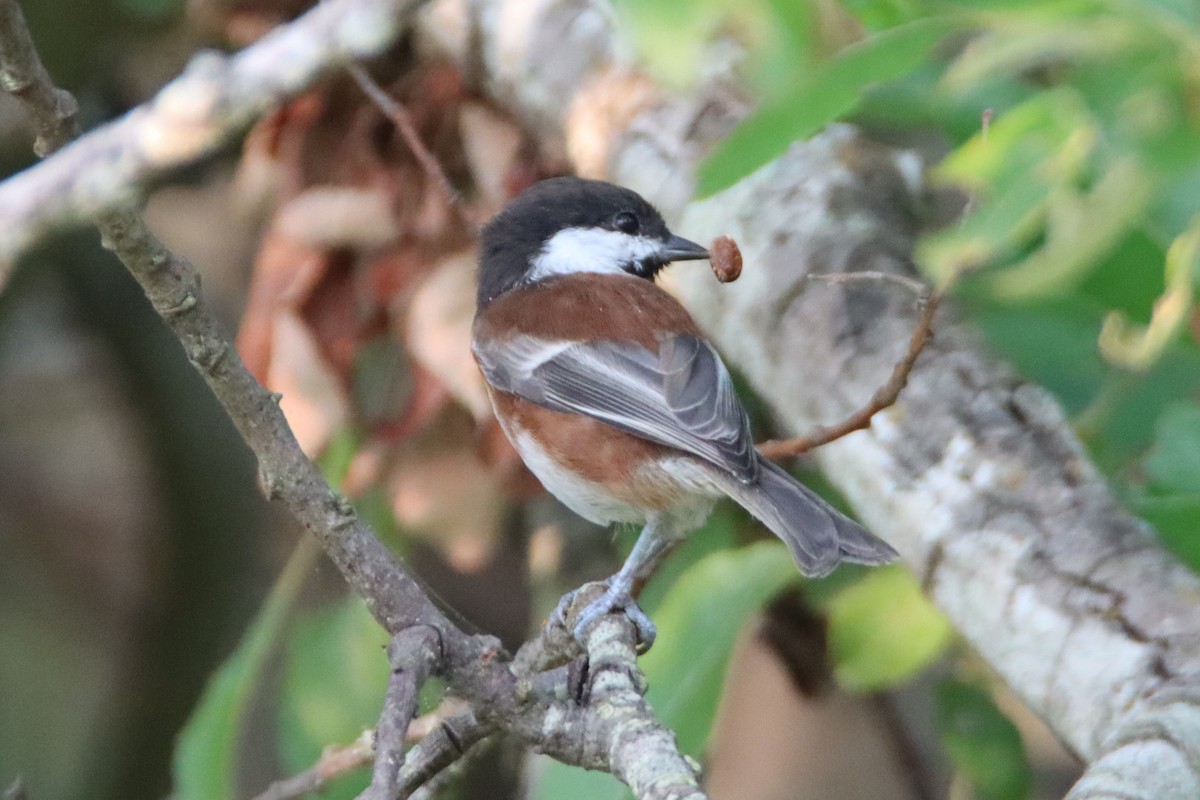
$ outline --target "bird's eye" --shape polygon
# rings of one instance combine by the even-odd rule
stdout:
[[[615,228],[620,231],[627,234],[633,234],[637,232],[639,228],[639,221],[635,214],[631,212],[620,212],[614,218],[613,223]]]

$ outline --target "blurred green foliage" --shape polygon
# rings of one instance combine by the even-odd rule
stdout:
[[[923,595],[913,576],[900,565],[891,565],[870,571],[859,580],[833,596],[824,608],[828,617],[830,654],[839,684],[848,689],[863,691],[888,688],[908,680],[943,654],[951,639],[951,629],[947,621]]]
[[[998,709],[985,688],[958,680],[947,680],[939,685],[936,694],[936,722],[941,739],[949,758],[961,775],[971,782],[977,800],[1021,800],[1029,795],[1032,781],[1031,771],[1025,757],[1019,732],[1010,720]]]
[[[388,637],[357,597],[348,597],[338,605],[301,619],[292,632],[286,647],[283,690],[279,710],[279,726],[282,763],[289,774],[300,772],[315,763],[324,748],[331,744],[345,744],[354,740],[378,718],[389,674],[385,653]],[[366,787],[370,775],[360,770],[333,783],[322,791],[322,796],[337,800],[353,798]]]
[[[238,759],[242,731],[253,696],[262,680],[268,662],[280,639],[291,608],[320,551],[315,542],[305,539],[298,547],[252,625],[235,651],[212,677],[198,705],[178,739],[173,766],[175,794],[182,800],[236,796]]]

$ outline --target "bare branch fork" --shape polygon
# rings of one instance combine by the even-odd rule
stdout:
[[[618,615],[596,620],[585,633],[583,650],[561,631],[547,630],[528,647],[542,656],[513,661],[492,637],[466,635],[437,609],[409,574],[301,451],[273,395],[254,380],[204,302],[194,266],[162,245],[147,228],[132,198],[170,167],[200,156],[283,96],[299,90],[333,64],[380,49],[396,34],[415,4],[401,0],[329,0],[231,59],[204,56],[146,106],[66,147],[44,163],[0,184],[0,261],[12,258],[60,224],[94,218],[105,246],[114,252],[139,283],[256,456],[267,495],[281,502],[319,543],[382,626],[394,636],[388,655],[394,668],[376,736],[373,779],[366,798],[407,797],[495,729],[505,729],[564,762],[613,772],[645,800],[702,799],[696,765],[678,753],[673,734],[659,723],[644,698],[630,623]],[[79,134],[73,100],[50,83],[15,0],[0,0],[0,79],[25,102],[38,127],[39,150],[49,153]],[[469,701],[469,709],[433,729],[420,743],[401,754],[420,685],[430,673],[444,674],[452,691]],[[278,798],[321,783],[327,762],[311,773],[272,788],[266,796]],[[584,679],[563,664],[583,653],[590,666]],[[341,753],[352,762],[362,751]]]
[[[782,440],[769,440],[756,446],[766,458],[779,459],[796,456],[870,426],[875,415],[895,404],[907,384],[918,357],[925,348],[933,333],[932,327],[937,311],[946,295],[949,285],[930,291],[917,280],[896,274],[871,271],[832,274],[810,275],[806,279],[838,284],[860,281],[897,284],[915,293],[918,299],[919,314],[905,353],[895,365],[887,381],[878,388],[866,404],[846,417],[840,423],[818,428],[808,434]]]

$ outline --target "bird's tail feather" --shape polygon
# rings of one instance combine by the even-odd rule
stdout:
[[[725,476],[723,490],[784,541],[802,572],[809,576],[820,576],[830,573],[842,560],[871,565],[886,563],[897,558],[898,554],[893,548],[835,509],[813,492],[799,483],[780,467],[760,457],[760,477],[751,484],[742,483],[732,476]]]

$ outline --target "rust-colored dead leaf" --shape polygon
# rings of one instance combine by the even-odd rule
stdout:
[[[446,407],[436,422],[390,449],[384,479],[397,521],[406,531],[425,538],[439,548],[454,567],[464,572],[476,571],[489,561],[500,532],[508,499],[499,477],[476,453],[474,445],[475,427],[469,416],[454,407]]]
[[[280,405],[301,447],[310,457],[318,455],[334,434],[343,428],[349,417],[349,404],[340,380],[324,359],[307,325],[295,313],[281,312],[273,320],[271,358],[267,379],[268,386],[282,395]]]
[[[459,120],[463,151],[481,200],[486,210],[493,213],[501,208],[510,197],[507,180],[519,160],[524,140],[522,133],[512,121],[479,102],[467,102],[461,106]]]
[[[275,225],[278,232],[312,248],[357,248],[369,251],[379,249],[395,241],[401,233],[393,215],[389,200],[381,190],[324,185],[308,189],[290,200],[279,211]]]
[[[239,345],[254,373],[285,394],[284,403],[307,447],[316,447],[352,418],[369,430],[370,437],[348,483],[359,491],[372,481],[386,486],[401,524],[456,543],[446,551],[460,567],[479,563],[490,551],[490,536],[505,498],[541,492],[493,420],[483,384],[468,350],[475,294],[473,244],[476,227],[517,191],[560,170],[561,161],[540,156],[532,138],[465,88],[458,68],[448,63],[420,68],[393,82],[379,81],[410,119],[419,138],[462,197],[450,204],[439,177],[415,158],[390,117],[372,104],[358,86],[344,75],[290,103],[255,127],[248,137],[237,189],[249,212],[269,219],[257,260]],[[308,372],[294,361],[300,357],[314,359]]]
[[[599,75],[582,88],[574,97],[565,122],[567,154],[578,175],[593,178],[602,178],[608,174],[612,149],[632,120],[661,98],[654,84],[644,75],[619,68],[613,68]]]
[[[266,382],[268,368],[271,362],[274,320],[278,310],[294,310],[306,297],[328,266],[329,254],[315,251],[283,236],[267,234],[259,252],[237,338],[238,350],[247,367],[260,382]]]
[[[404,326],[406,343],[413,358],[438,378],[456,400],[469,410],[477,421],[487,420],[491,413],[485,384],[470,352],[471,329],[475,308],[475,250],[471,249],[444,259],[417,289],[409,305]]]

